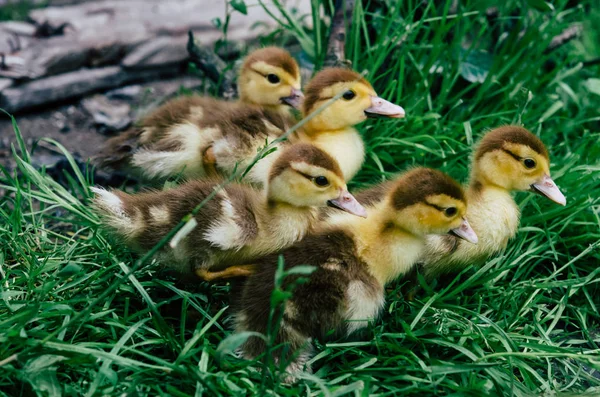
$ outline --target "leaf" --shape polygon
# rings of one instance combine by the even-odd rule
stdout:
[[[316,267],[315,266],[305,265],[299,265],[301,266],[296,266],[286,271],[286,275],[309,275],[313,273],[316,269]]]
[[[472,83],[483,83],[486,79],[493,63],[493,59],[492,55],[485,51],[477,50],[470,51],[464,56],[467,50],[461,50],[461,56],[462,60],[459,65],[459,71],[461,76],[466,80]]]
[[[585,88],[591,93],[595,94],[600,96],[600,79],[598,78],[588,78],[584,83]]]
[[[539,123],[542,123],[547,120],[551,117],[558,111],[564,107],[564,103],[560,100],[555,102],[551,105],[549,109],[544,112],[539,120]]]
[[[64,279],[69,278],[76,274],[80,273],[82,271],[82,267],[72,262],[70,262],[58,272],[57,276]]]
[[[191,217],[177,233],[173,237],[169,243],[169,246],[174,249],[181,241],[195,229],[198,224],[195,218]]]
[[[245,0],[231,0],[230,3],[231,6],[237,11],[245,15],[247,15],[247,7],[244,1]]]
[[[56,375],[57,368],[55,364],[66,359],[64,356],[47,354],[38,357],[32,360],[28,361],[24,368],[25,378],[32,386],[35,391],[40,395],[44,395],[52,397],[56,396],[58,397],[62,395],[62,389]]]
[[[394,164],[394,160],[392,156],[386,151],[381,151],[378,153],[377,154],[380,160],[389,164]]]
[[[222,361],[225,356],[232,354],[249,338],[253,336],[260,338],[266,341],[265,336],[257,332],[245,331],[244,332],[236,333],[229,336],[222,340],[216,350],[216,357],[217,361]]]
[[[292,293],[287,291],[283,291],[280,289],[276,289],[272,291],[271,300],[271,307],[276,307],[278,304],[291,298],[293,295]]]
[[[541,12],[546,12],[553,11],[554,7],[549,3],[543,0],[527,0],[528,5],[533,8]]]

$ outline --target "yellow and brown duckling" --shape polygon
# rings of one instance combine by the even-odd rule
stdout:
[[[369,117],[401,118],[405,116],[405,112],[403,108],[379,97],[369,82],[358,73],[343,68],[329,68],[323,70],[314,76],[305,89],[306,94],[302,109],[305,117],[316,110],[332,98],[342,93],[341,98],[326,108],[319,114],[313,118],[299,131],[290,138],[291,141],[298,141],[309,142],[324,150],[337,160],[341,167],[346,181],[351,180],[360,169],[364,161],[365,153],[364,143],[360,135],[354,126],[364,121]]]
[[[369,209],[367,219],[342,217],[319,233],[308,236],[300,242],[282,251],[286,269],[299,265],[311,265],[317,267],[306,282],[299,285],[285,305],[279,330],[275,338],[275,345],[283,344],[288,349],[283,355],[281,349],[274,353],[276,360],[292,374],[303,369],[310,355],[312,338],[323,338],[332,331],[338,335],[347,335],[361,328],[378,316],[384,304],[384,288],[386,284],[408,272],[421,255],[427,234],[445,234],[453,230],[473,243],[477,239],[464,216],[467,210],[465,194],[458,183],[440,171],[424,168],[417,168],[407,172],[395,181],[383,200]],[[267,334],[274,279],[280,253],[276,253],[254,261],[257,271],[246,280],[236,304],[235,324],[237,332],[250,331]],[[265,352],[264,340],[252,336],[240,347],[244,358],[253,359]],[[283,289],[294,282],[298,276],[289,276],[284,280]]]
[[[306,144],[295,144],[288,147],[277,160],[270,171],[266,193],[246,185],[228,184],[203,206],[195,216],[197,227],[173,248],[165,247],[159,257],[164,264],[184,277],[191,277],[194,272],[205,279],[234,277],[246,274],[246,267],[235,267],[256,257],[280,250],[302,239],[317,221],[317,206],[333,206],[359,216],[366,216],[365,210],[347,190],[340,168],[329,155],[312,145]],[[179,223],[182,219],[211,194],[218,183],[206,181],[192,181],[168,190],[131,195],[120,191],[109,191],[93,188],[96,194],[95,206],[101,217],[102,224],[132,249],[142,253],[151,249]],[[221,272],[227,266],[233,266]]]
[[[227,141],[224,145],[244,147],[254,157],[259,147],[264,146],[266,139],[272,140],[279,136],[295,122],[289,112],[290,106],[299,107],[302,100],[300,73],[297,63],[287,51],[273,46],[253,51],[245,60],[240,70],[238,80],[239,102],[229,102],[198,96],[179,97],[166,103],[140,121],[139,125],[107,141],[105,148],[96,156],[96,161],[100,166],[128,171],[147,180],[160,180],[180,175],[186,178],[199,178],[214,174],[217,165],[224,174],[231,174],[236,161],[229,161],[225,164],[220,164],[211,152],[212,145],[220,140]]]
[[[470,180],[466,192],[469,205],[467,216],[479,239],[479,243],[475,245],[466,243],[453,236],[430,236],[427,240],[427,245],[419,264],[419,270],[428,281],[444,274],[459,272],[467,266],[480,263],[506,247],[510,239],[515,236],[519,225],[520,211],[512,196],[513,191],[530,191],[535,192],[561,205],[566,205],[566,199],[550,176],[548,151],[540,139],[522,126],[504,126],[495,129],[484,135],[477,146],[472,163]],[[390,187],[390,181],[381,185],[357,194],[357,198],[364,206],[377,202]]]
[[[217,105],[211,106],[198,104],[195,111],[204,117],[200,120],[194,120],[185,110],[191,107],[183,99],[167,104],[144,121],[146,128],[136,139],[143,146],[133,151],[125,144],[126,152],[133,152],[127,161],[148,179],[158,179],[182,174],[189,178],[198,178],[215,173],[226,176],[231,175],[235,169],[246,169],[257,154],[259,148],[279,137],[291,126],[290,119],[277,112],[266,111],[265,107],[239,106],[229,113],[218,109]],[[307,87],[308,96],[303,108],[304,116],[308,115],[337,94],[344,93],[341,98],[307,123],[305,127],[290,138],[290,142],[305,142],[312,143],[333,156],[338,162],[347,181],[355,175],[364,161],[364,144],[359,134],[353,127],[370,116],[393,117],[404,117],[404,111],[401,107],[379,98],[369,83],[357,73],[348,70],[332,68],[319,72]],[[275,152],[258,161],[246,176],[246,180],[258,186],[265,185],[268,172],[279,153]],[[119,149],[110,147],[105,153],[119,153]],[[258,89],[242,79],[241,85]],[[276,146],[280,148],[287,144],[282,142]],[[100,158],[112,158],[108,154]]]

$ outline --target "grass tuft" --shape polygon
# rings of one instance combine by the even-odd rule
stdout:
[[[410,303],[402,298],[399,282],[388,289],[385,314],[358,339],[317,343],[316,355],[311,361],[316,372],[292,386],[281,383],[282,376],[266,377],[262,362],[248,363],[230,356],[240,339],[229,337],[227,285],[198,284],[184,289],[162,274],[149,256],[139,259],[103,234],[89,205],[90,172],[81,172],[62,145],[46,140],[66,155],[73,168],[65,186],[53,181],[44,170],[34,168],[15,121],[17,171],[0,174],[0,367],[0,390],[7,395],[73,395],[128,394],[189,396],[204,395],[482,395],[599,394],[600,390],[600,128],[599,65],[588,62],[600,56],[599,27],[592,22],[600,12],[594,2],[507,1],[498,7],[499,17],[491,23],[486,16],[486,2],[460,2],[457,15],[448,14],[453,2],[408,2],[359,2],[347,39],[348,56],[357,71],[366,72],[380,96],[402,105],[408,112],[406,120],[369,122],[361,126],[369,153],[364,168],[352,184],[353,189],[373,183],[415,164],[439,168],[459,179],[466,180],[472,144],[489,128],[519,122],[540,136],[550,149],[552,176],[568,198],[567,207],[560,207],[529,194],[516,195],[523,214],[519,233],[506,250],[479,268],[468,268],[455,278],[430,287]],[[299,36],[303,49],[318,64],[322,61],[327,28],[318,22],[323,11],[314,1],[316,28],[305,30],[290,12],[281,14],[282,27]],[[583,23],[584,36],[551,52],[545,51],[552,38],[574,23]]]

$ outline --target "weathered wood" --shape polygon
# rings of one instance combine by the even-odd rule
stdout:
[[[54,26],[58,26],[63,23],[71,23],[77,32],[91,31],[98,35],[107,33],[107,26],[111,30],[125,25],[129,27],[138,26],[144,27],[153,35],[181,35],[191,30],[199,33],[203,45],[210,45],[222,37],[222,32],[211,22],[217,18],[223,19],[224,4],[222,0],[181,0],[175,1],[153,0],[106,0],[85,3],[72,6],[58,7],[49,7],[32,11],[29,16],[38,23],[48,22]],[[229,40],[250,40],[276,27],[276,23],[262,6],[248,7],[248,16],[237,12],[231,14],[227,35]],[[309,1],[300,1],[295,4],[299,15],[310,14],[311,6]],[[267,2],[266,6],[276,15],[280,14],[275,6]]]
[[[118,87],[128,83],[151,80],[163,77],[172,77],[178,74],[179,70],[172,68],[165,68],[145,70],[125,70],[117,66],[92,69],[82,69],[77,71],[30,82],[3,90],[0,96],[0,107],[10,112],[16,112],[32,108],[49,103],[62,101],[83,96],[92,92]]]
[[[351,62],[345,58],[346,25],[351,23],[355,4],[355,0],[335,0],[334,13],[330,29],[324,66],[329,67],[351,67]]]
[[[0,78],[0,92],[1,92],[5,89],[13,85],[13,81],[12,79],[4,78]]]
[[[122,60],[121,65],[126,68],[145,68],[161,66],[177,65],[186,62],[188,58],[188,54],[186,48],[186,36],[178,37],[159,37],[149,41],[144,44],[139,46]]]
[[[0,23],[0,30],[8,32],[21,36],[32,36],[36,33],[36,28],[33,24],[25,22],[15,21],[9,21]]]
[[[88,66],[101,66],[119,63],[124,56],[133,50],[147,39],[146,33],[127,30],[123,32],[119,29],[100,35],[68,35],[36,40],[34,44],[18,54],[23,60],[22,68],[7,75],[0,71],[0,75],[23,79],[34,79],[73,71]]]

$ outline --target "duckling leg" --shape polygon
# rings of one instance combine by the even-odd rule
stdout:
[[[238,266],[232,266],[225,269],[221,271],[212,272],[208,270],[204,269],[197,269],[195,272],[197,276],[205,281],[213,282],[214,280],[231,278],[238,277],[248,277],[256,272],[256,265],[240,265]]]
[[[214,176],[218,175],[216,168],[216,155],[215,157],[213,146],[209,146],[203,153],[203,166],[207,176]]]

